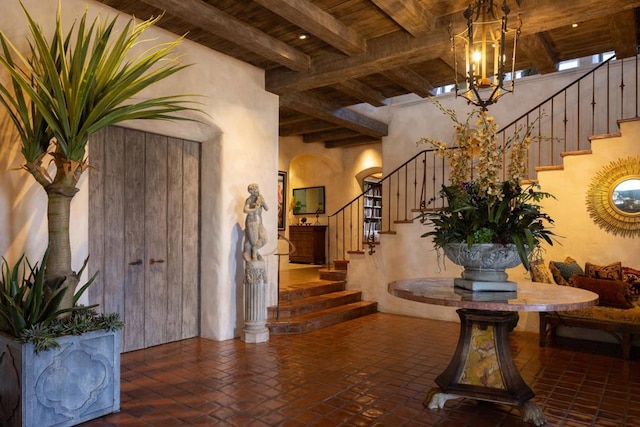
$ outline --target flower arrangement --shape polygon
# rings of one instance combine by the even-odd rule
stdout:
[[[423,137],[420,142],[433,145],[448,162],[450,175],[450,185],[443,185],[439,194],[447,203],[441,210],[423,211],[419,217],[422,222],[434,225],[434,230],[423,233],[422,237],[432,237],[435,246],[439,249],[450,243],[467,243],[469,247],[475,243],[514,244],[525,268],[529,269],[529,257],[543,240],[553,246],[551,237],[555,235],[547,226],[553,224],[553,220],[541,210],[539,202],[553,195],[539,190],[539,186],[535,181],[522,186],[527,173],[527,153],[531,140],[531,131],[535,123],[517,130],[503,147],[498,146],[496,134],[497,126],[492,116],[478,109],[472,111],[464,121],[459,120],[455,112],[436,103],[440,110],[455,122],[455,147],[449,147],[444,143]],[[503,161],[506,157],[510,160],[503,180]]]

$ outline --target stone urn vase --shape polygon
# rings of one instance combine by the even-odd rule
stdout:
[[[447,258],[457,265],[464,267],[461,277],[469,281],[492,282],[506,282],[508,278],[505,269],[518,266],[521,262],[516,246],[513,244],[474,244],[470,247],[465,243],[449,243],[442,248]]]

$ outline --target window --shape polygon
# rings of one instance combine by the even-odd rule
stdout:
[[[570,59],[572,60],[568,60],[559,62],[558,67],[558,71],[569,70],[567,69],[577,68],[579,65],[579,59]]]

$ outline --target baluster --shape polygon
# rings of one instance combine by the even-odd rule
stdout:
[[[620,69],[621,69],[620,86],[620,116],[621,118],[625,118],[624,111],[624,86],[625,88],[624,79],[624,60],[621,60]]]
[[[581,116],[580,91],[581,81],[578,81],[577,86],[577,110],[576,123],[577,121],[576,127],[577,131],[576,133],[577,141],[576,146],[579,151],[580,143],[580,120]],[[567,146],[565,142],[565,147],[564,151],[567,151]]]
[[[408,204],[408,166],[404,168],[405,174],[404,193],[404,220],[407,221],[408,219],[408,210],[407,212]]]
[[[597,73],[592,73],[592,99],[591,103],[592,107],[591,120],[591,135],[595,135],[595,108],[596,104],[595,97],[595,87],[596,89],[595,74]],[[608,123],[608,110],[609,106],[608,97],[608,88],[607,90],[607,132],[609,132]]]
[[[551,127],[550,138],[550,144],[553,145],[555,141],[554,130],[555,132],[555,124],[554,120],[555,116],[554,111],[555,110],[554,106],[555,98],[551,98],[551,112],[550,123]],[[536,166],[542,166],[540,161],[541,157],[541,146],[542,144],[540,140],[538,140],[539,153],[538,158],[538,165]]]
[[[565,145],[566,145],[567,137],[568,117],[567,119],[567,90],[565,90],[564,93],[564,117],[563,121],[564,125],[564,136],[563,140]],[[554,144],[552,144],[552,156],[553,154],[553,150]]]
[[[418,205],[418,159],[416,158],[413,162],[413,208],[411,209],[417,209]]]
[[[611,93],[610,88],[610,65],[611,64],[607,63],[606,70],[606,76],[607,74],[606,83],[607,83],[606,88],[607,99],[606,112],[606,133],[609,134],[610,132],[610,98],[609,94]]]

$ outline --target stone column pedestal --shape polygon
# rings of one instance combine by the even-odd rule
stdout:
[[[249,343],[257,343],[269,341],[269,329],[265,326],[267,309],[266,305],[265,288],[266,270],[264,261],[245,261],[244,300],[244,315],[245,323],[243,328],[241,337],[242,341]]]

